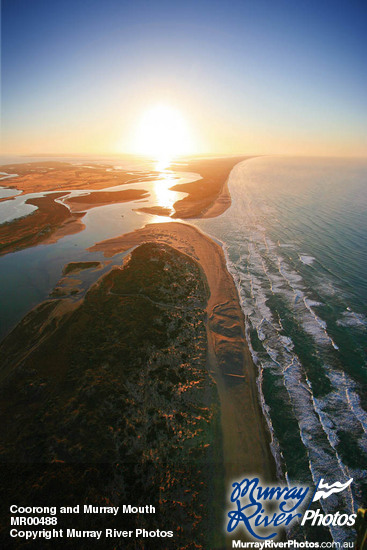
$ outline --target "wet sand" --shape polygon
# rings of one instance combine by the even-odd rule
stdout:
[[[137,212],[146,213],[159,216],[170,217],[171,213],[171,209],[164,207],[158,206],[154,206],[152,207],[144,207],[136,209]]]
[[[145,190],[126,189],[128,190],[116,191],[100,191],[89,193],[90,194],[76,196],[65,200],[65,203],[69,205],[72,211],[86,210],[100,206],[105,206],[105,205],[121,203],[147,198],[150,194]]]
[[[170,169],[181,171],[198,172],[202,178],[193,182],[174,185],[170,190],[188,193],[188,196],[178,201],[174,205],[175,213],[170,217],[183,219],[196,218],[209,218],[218,216],[227,210],[231,203],[230,195],[227,184],[228,177],[233,167],[240,162],[253,157],[245,156],[238,157],[209,158],[203,159],[189,159],[186,164],[172,164]]]
[[[256,383],[256,371],[245,338],[245,330],[243,314],[239,304],[237,290],[233,280],[227,269],[222,248],[191,225],[174,222],[171,223],[150,224],[140,230],[98,243],[88,250],[93,251],[103,251],[107,258],[145,242],[154,242],[165,243],[190,256],[199,262],[210,290],[210,296],[207,306],[208,366],[217,384],[221,405],[221,418],[223,435],[224,457],[227,485],[235,478],[255,473],[264,479],[271,480],[275,479],[275,464],[269,448],[270,438],[258,399],[258,393]]]

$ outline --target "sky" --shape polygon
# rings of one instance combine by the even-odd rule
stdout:
[[[367,3],[354,1],[292,0],[163,1],[147,0],[2,0],[1,29],[1,146],[4,153],[37,154],[117,154],[139,152],[135,133],[144,114],[157,105],[168,106],[182,117],[188,138],[186,154],[274,154],[340,156],[367,156]]]

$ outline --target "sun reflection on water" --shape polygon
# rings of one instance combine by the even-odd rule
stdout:
[[[172,160],[170,157],[166,156],[156,159],[154,170],[158,172],[165,172],[167,169],[171,164]]]
[[[157,206],[169,209],[171,214],[174,212],[173,204],[182,197],[182,195],[169,189],[177,183],[177,176],[169,168],[172,159],[166,158],[159,158],[155,166],[155,170],[160,173],[160,178],[154,182],[154,187],[152,191],[152,197]]]

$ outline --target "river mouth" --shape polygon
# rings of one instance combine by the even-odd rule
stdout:
[[[366,375],[363,366],[366,362],[365,341],[366,330],[367,264],[364,236],[367,229],[364,214],[367,207],[366,179],[367,167],[363,162],[304,159],[258,158],[236,165],[228,181],[233,204],[229,210],[216,219],[189,221],[223,246],[228,269],[234,278],[247,324],[246,337],[259,373],[257,381],[261,405],[272,436],[272,449],[280,475],[288,480],[314,486],[320,479],[345,481],[353,477],[353,484],[346,491],[322,504],[325,514],[341,510],[351,514],[362,503],[366,490],[367,450]],[[101,269],[87,269],[78,275],[72,299],[76,300],[83,296],[92,283],[111,268],[102,252],[86,250],[95,243],[133,231],[151,223],[171,222],[172,218],[145,213],[142,209],[162,205],[169,210],[177,198],[166,178],[157,182],[131,183],[131,188],[148,190],[150,196],[134,202],[94,207],[84,216],[85,230],[75,235],[69,235],[52,244],[38,246],[3,256],[0,260],[2,325],[0,331],[3,336],[34,306],[46,299],[62,278],[63,267],[70,262],[101,262]],[[337,526],[330,526],[330,533],[334,540],[346,540],[351,535]],[[122,255],[112,257],[112,263],[121,263]]]
[[[172,212],[173,204],[187,194],[168,189],[178,183],[188,183],[198,178],[198,174],[188,173],[175,173],[168,171],[154,181],[146,181],[113,187],[107,187],[102,191],[116,191],[128,189],[145,189],[149,194],[140,200],[92,207],[81,219],[86,228],[78,234],[66,236],[55,243],[43,244],[8,254],[0,257],[0,308],[2,312],[0,324],[0,338],[4,337],[31,308],[47,298],[62,277],[63,267],[71,261],[103,261],[102,255],[88,252],[87,249],[96,242],[140,228],[149,223],[171,221],[171,218],[139,211],[143,208],[153,208],[159,205]],[[14,199],[0,203],[0,223],[9,222],[14,219],[29,215],[36,211],[37,207],[26,203],[27,199],[37,198],[54,193],[52,192],[32,193],[19,196]],[[82,297],[86,289],[109,268],[106,264],[101,273],[87,270],[81,274],[81,284],[77,296]],[[75,196],[88,195],[89,189],[67,192],[57,201],[67,206],[67,200]],[[21,194],[17,189],[8,189],[9,195]],[[129,162],[128,167],[142,168],[141,164]],[[121,262],[121,257],[113,261],[113,263]],[[105,166],[106,159],[99,161]],[[113,161],[114,167],[117,161]]]

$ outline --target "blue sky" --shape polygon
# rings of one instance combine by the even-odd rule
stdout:
[[[196,152],[231,152],[303,154],[367,155],[367,74],[366,53],[367,3],[348,1],[319,2],[309,1],[175,1],[73,0],[2,0],[2,143],[5,150],[11,152],[102,152],[129,152],[134,125],[142,112],[156,103],[169,103],[179,110],[187,120],[193,134]]]

